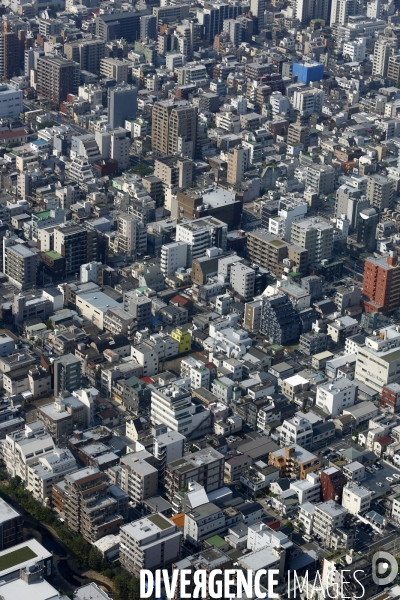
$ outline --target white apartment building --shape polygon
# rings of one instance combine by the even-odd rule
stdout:
[[[292,489],[296,492],[298,496],[299,504],[303,504],[308,502],[312,503],[319,502],[321,495],[321,489],[320,476],[316,473],[308,473],[305,480],[298,480],[290,483],[290,489]]]
[[[174,384],[170,384],[151,391],[151,419],[153,423],[158,424],[164,423],[173,430],[178,432],[187,437],[189,437],[194,431],[211,426],[211,412],[207,409],[199,411],[197,406],[191,402],[191,393],[185,389]]]
[[[287,550],[293,546],[293,544],[289,538],[282,532],[273,530],[269,526],[262,522],[259,522],[249,526],[248,530],[247,545],[247,549],[254,551],[263,549],[274,548],[279,548]]]
[[[111,135],[110,158],[117,161],[119,169],[127,169],[130,164],[130,151],[131,139],[127,137],[125,129],[119,128],[112,131]]]
[[[183,242],[188,245],[188,250],[187,265],[191,266],[193,259],[202,257],[206,254],[206,250],[213,247],[217,247],[226,250],[227,242],[227,236],[228,226],[223,222],[213,217],[207,216],[203,218],[177,224],[176,229],[176,241]]]
[[[269,232],[282,238],[289,242],[290,240],[292,224],[294,221],[303,217],[307,214],[308,206],[306,202],[295,199],[283,199],[279,201],[278,214],[279,218],[273,217],[269,217]]]
[[[284,420],[282,426],[280,437],[280,442],[282,446],[287,446],[294,443],[301,446],[306,449],[310,449],[312,445],[313,431],[311,423],[305,418],[297,414],[290,419]]]
[[[130,523],[121,527],[120,534],[120,560],[123,567],[138,577],[142,569],[148,569],[152,570],[164,568],[169,566],[174,562],[178,560],[180,556],[182,534],[177,528],[175,524],[161,514],[157,513],[148,517]]]
[[[52,494],[52,485],[64,479],[64,476],[78,469],[76,461],[70,450],[65,449],[56,448],[46,454],[38,457],[27,465],[27,470],[26,489],[31,492],[34,498],[39,502],[43,504],[51,500]]]
[[[158,494],[158,469],[153,466],[147,459],[151,460],[152,456],[145,450],[137,452],[131,452],[122,457],[120,463],[120,487],[128,494],[131,501],[137,504],[141,504],[145,500]]]
[[[246,301],[252,300],[254,296],[255,282],[255,277],[256,273],[255,270],[241,263],[238,262],[231,266],[230,279],[230,284],[234,291],[242,297]]]
[[[166,433],[161,434],[154,437],[153,452],[154,457],[158,460],[159,481],[164,481],[165,469],[166,465],[183,457],[184,453],[184,448],[185,436],[176,431],[171,430]]]
[[[5,440],[1,440],[1,450],[6,468],[11,477],[19,477],[25,483],[27,479],[28,466],[38,461],[38,457],[42,456],[55,450],[55,446],[52,438],[39,421],[35,421],[25,425],[25,429],[6,436]]]
[[[335,380],[331,383],[325,383],[318,386],[317,387],[316,405],[325,412],[333,417],[341,415],[344,409],[354,406],[357,396],[358,389],[357,384],[346,377],[342,377]]]
[[[315,509],[315,505],[309,502],[299,505],[298,521],[303,524],[303,529],[306,534],[310,535],[312,531],[314,518]]]
[[[367,511],[370,507],[372,492],[358,484],[353,482],[350,482],[343,487],[342,506],[351,514],[356,515]]]
[[[280,92],[272,92],[270,99],[271,108],[273,117],[274,117],[280,114],[288,115],[290,111],[290,104],[288,98]]]
[[[201,387],[208,389],[210,388],[211,374],[210,370],[206,367],[204,362],[197,360],[193,357],[190,356],[183,359],[181,363],[181,377],[189,377],[191,382],[192,389],[197,389]]]
[[[161,271],[165,277],[173,275],[178,268],[186,268],[188,255],[188,245],[184,242],[177,241],[168,244],[164,244],[161,248]]]
[[[316,88],[314,89],[308,89],[303,90],[298,90],[294,92],[292,103],[294,109],[299,111],[302,116],[310,116],[313,112],[320,113],[324,104],[325,96],[324,92]]]
[[[202,542],[208,538],[226,531],[226,519],[223,510],[211,502],[198,506],[193,510],[185,515],[184,530],[184,536],[185,540],[198,547]]]
[[[123,60],[109,57],[110,58],[102,58],[100,61],[100,74],[105,77],[113,79],[118,83],[126,83],[128,80],[128,69],[131,63],[128,61]]]
[[[366,38],[358,38],[352,41],[345,42],[343,46],[343,55],[345,59],[351,62],[361,62],[365,60],[366,52]]]
[[[380,392],[384,384],[397,382],[398,377],[398,373],[400,369],[400,327],[396,326],[391,326],[379,330],[376,335],[369,336],[365,340],[365,345],[358,349],[355,373],[355,378],[364,382],[378,392]]]
[[[313,533],[320,536],[322,539],[330,540],[333,530],[339,527],[344,527],[346,516],[348,513],[347,509],[335,503],[334,499],[327,501],[316,505],[315,509],[313,525]]]

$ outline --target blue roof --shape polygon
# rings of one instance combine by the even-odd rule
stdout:
[[[50,143],[45,140],[39,139],[32,142],[31,143],[36,146],[41,146],[50,145],[48,144]]]

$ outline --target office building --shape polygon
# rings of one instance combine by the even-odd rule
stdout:
[[[100,15],[96,17],[96,37],[101,39],[105,42],[122,39],[129,43],[132,43],[141,38],[141,18],[144,16],[150,15],[150,10],[146,9],[141,10],[122,12]]]
[[[223,454],[210,447],[206,448],[182,457],[166,465],[165,474],[165,491],[167,499],[172,502],[175,494],[179,492],[188,486],[190,482],[196,482],[200,484],[207,493],[218,489],[224,485],[224,464],[225,460]]]
[[[126,85],[117,85],[119,86],[109,88],[108,95],[108,122],[113,129],[125,126],[125,121],[135,119],[137,110],[137,87]]]
[[[187,101],[165,100],[154,104],[152,115],[152,149],[164,155],[170,155],[178,153],[189,158],[194,158],[196,146],[197,124],[197,107],[190,106]]]
[[[174,562],[180,559],[182,533],[173,522],[160,513],[157,513],[122,526],[120,532],[121,539],[120,552],[120,561],[122,566],[129,572],[139,577],[142,570],[147,569],[152,571],[159,569],[168,568]]]
[[[105,43],[103,40],[95,39],[90,39],[86,40],[80,40],[64,44],[64,51],[66,58],[78,64],[80,69],[97,75],[100,74],[100,64],[105,55]]]
[[[0,77],[5,80],[10,80],[12,77],[20,75],[20,62],[23,51],[23,40],[17,32],[9,30],[9,23],[4,21],[2,23],[3,29],[0,33]]]
[[[97,259],[97,230],[87,229],[81,225],[71,225],[67,224],[65,225],[56,227],[54,231],[54,250],[64,258],[64,273],[66,277],[74,276],[78,277],[82,265]]]
[[[199,258],[206,255],[206,249],[215,248],[220,248],[226,250],[228,226],[222,221],[214,217],[206,216],[206,217],[180,223],[176,225],[176,241],[187,243],[188,248],[187,265],[191,266],[193,259]]]
[[[0,84],[0,118],[18,117],[22,111],[22,100],[23,94],[22,90],[16,89],[8,84]]]
[[[22,291],[30,289],[36,286],[36,282],[38,261],[38,254],[33,252],[18,239],[7,237],[3,237],[3,273],[8,277],[9,281],[19,288]]]
[[[81,361],[72,354],[67,354],[54,360],[53,364],[54,372],[54,395],[56,398],[65,390],[71,392],[80,388],[81,386]]]
[[[366,194],[371,206],[375,207],[380,211],[393,208],[393,198],[394,194],[393,181],[381,175],[374,173],[368,177],[367,190]]]
[[[110,486],[107,474],[94,467],[90,466],[69,474],[65,476],[65,519],[71,530],[83,536],[88,542],[92,543],[107,535],[118,533],[124,519],[118,511],[119,503],[112,493],[113,486]]]
[[[36,90],[38,95],[48,100],[58,106],[62,101],[66,100],[68,94],[77,94],[80,80],[78,64],[70,60],[57,56],[44,56],[38,58],[37,65],[37,79]]]
[[[143,40],[147,39],[154,40],[157,38],[157,18],[153,15],[143,15],[140,20],[140,39]]]
[[[379,214],[377,208],[364,208],[360,213],[357,228],[357,243],[358,243],[365,247],[366,251],[371,252],[375,251],[376,247],[376,229],[379,222]]]
[[[388,255],[376,258],[374,257],[368,257],[364,263],[364,271],[362,291],[363,296],[362,301],[364,311],[369,313],[376,312],[380,312],[386,315],[391,313],[397,309],[400,305],[400,266],[396,250],[391,250]]]
[[[118,84],[122,83],[126,83],[128,79],[128,67],[130,63],[122,59],[109,57],[107,58],[102,58],[100,62],[100,75],[107,78],[114,79]]]
[[[318,263],[325,259],[329,259],[332,255],[333,241],[333,226],[329,223],[317,217],[312,217],[293,222],[291,232],[291,243],[306,249],[308,252],[308,260],[309,264]]]
[[[23,542],[23,516],[1,498],[0,501],[0,552]]]

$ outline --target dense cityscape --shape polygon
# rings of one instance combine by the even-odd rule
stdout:
[[[147,580],[146,595],[155,600],[185,597],[186,588],[169,589],[176,572],[190,571],[189,596],[200,570],[207,574],[205,598],[237,598],[238,577],[216,597],[211,585],[216,570],[257,576],[267,599],[272,597],[267,573],[275,571],[278,598],[400,600],[400,525],[400,0],[197,0],[140,0],[136,2],[89,0],[1,0],[0,41],[0,600],[139,600],[141,573],[165,571],[158,586]],[[254,586],[242,598],[258,600],[261,589]],[[332,594],[332,571],[343,577]],[[393,563],[376,563],[378,554],[393,557]]]

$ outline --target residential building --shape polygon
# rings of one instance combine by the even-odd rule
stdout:
[[[292,444],[294,443],[306,449],[312,447],[313,439],[313,431],[311,423],[306,418],[301,416],[301,413],[297,413],[294,417],[283,421],[280,437],[280,442],[283,446]]]
[[[120,553],[120,561],[122,566],[129,572],[139,577],[142,570],[147,569],[154,571],[157,569],[168,568],[172,563],[177,561],[180,557],[182,533],[173,522],[160,513],[155,514],[130,523],[121,527],[120,534],[121,538]]]
[[[294,308],[287,295],[278,292],[273,295],[263,297],[263,302],[261,322],[261,330],[266,336],[269,341],[274,344],[286,344],[298,340],[300,333],[300,321],[298,313]]]
[[[43,456],[39,456],[36,460],[30,463],[27,468],[27,473],[26,488],[39,503],[46,504],[52,500],[53,485],[64,480],[65,475],[77,470],[77,463],[70,450],[66,449],[56,448],[52,451],[47,453]]]
[[[121,470],[120,474],[121,480],[121,488],[128,494],[131,501],[136,504],[140,505],[145,500],[158,494],[158,469],[153,466],[150,461],[151,454],[147,459],[146,455],[142,458],[141,454],[148,455],[146,451],[141,452],[130,453],[121,458],[120,464]]]
[[[37,63],[37,77],[36,90],[38,94],[53,103],[58,107],[61,102],[67,99],[67,94],[76,94],[79,86],[79,67],[74,61],[63,58],[59,56],[43,56],[38,58]]]
[[[100,63],[102,58],[103,60],[105,53],[105,41],[98,39],[90,39],[86,40],[80,40],[64,44],[64,52],[67,59],[79,64],[80,69],[91,73],[98,74],[100,73]]]
[[[172,242],[168,244],[164,244],[161,248],[161,271],[165,277],[172,275],[180,268],[186,268],[188,256],[188,247],[186,243],[178,241],[176,242]]]
[[[204,488],[207,493],[218,489],[223,486],[224,480],[224,455],[210,447],[206,448],[182,457],[166,465],[165,474],[165,493],[168,500],[174,503],[174,495],[184,489],[192,481],[199,483]]]
[[[310,264],[319,263],[323,260],[331,258],[333,245],[333,226],[325,221],[317,217],[295,221],[292,225],[291,236],[291,243],[307,249],[308,251],[308,260]]]
[[[109,57],[107,58],[102,58],[100,61],[100,75],[114,80],[118,83],[116,84],[125,83],[128,81],[128,70],[129,62],[125,60],[121,59],[113,58]]]
[[[221,533],[227,529],[225,516],[223,510],[211,502],[198,506],[193,510],[185,515],[184,532],[184,537],[186,541],[195,546],[200,546],[205,539]]]
[[[233,290],[245,301],[249,301],[254,297],[255,281],[256,273],[254,269],[241,263],[237,263],[232,265],[230,273],[230,284]]]
[[[397,351],[400,347],[400,332],[393,326],[380,330],[379,334],[368,336],[365,340],[365,346],[359,348],[356,361],[355,378],[366,383],[370,387],[380,393],[383,386],[397,381],[397,373],[400,368],[400,358]]]
[[[43,424],[38,421],[34,421],[28,425],[27,423],[24,430],[15,432],[8,434],[2,442],[2,455],[7,470],[11,477],[19,477],[25,483],[27,479],[27,472],[29,465],[38,460],[37,457],[42,456],[54,450],[55,446],[53,440],[50,435],[44,428]]]
[[[138,330],[150,327],[152,315],[151,311],[152,303],[151,299],[138,290],[133,290],[124,293],[123,300],[124,310],[134,317]]]
[[[152,118],[152,148],[164,155],[170,155],[178,153],[190,158],[194,158],[197,129],[197,108],[189,105],[186,101],[165,100],[154,104]]]
[[[333,418],[343,413],[343,409],[354,406],[357,397],[358,387],[356,383],[345,377],[341,377],[330,383],[324,383],[317,386],[316,405]]]
[[[73,531],[83,536],[88,542],[92,543],[106,535],[117,533],[123,523],[123,517],[118,512],[118,501],[110,492],[110,486],[107,474],[94,467],[89,466],[65,476],[65,518],[68,525]]]
[[[280,477],[289,477],[294,475],[301,480],[306,479],[308,473],[314,472],[320,469],[321,465],[317,456],[295,444],[291,444],[289,447],[282,448],[270,453],[269,458],[269,464],[280,468]]]
[[[362,302],[365,312],[370,313],[375,312],[379,312],[386,315],[391,313],[400,306],[400,265],[398,258],[397,250],[390,250],[387,256],[373,257],[368,257],[364,263],[364,272],[362,293],[363,295]]]
[[[343,489],[347,482],[347,480],[343,472],[339,468],[335,467],[330,467],[321,471],[320,477],[321,485],[321,495],[324,502],[331,500],[340,501],[342,497]]]
[[[123,128],[127,119],[136,119],[137,99],[137,88],[129,85],[124,85],[122,84],[115,87],[110,87],[108,93],[108,122],[113,129],[119,127]]]
[[[195,219],[191,221],[187,221],[177,224],[176,229],[176,241],[187,243],[188,248],[187,265],[191,265],[193,259],[201,257],[205,255],[207,249],[216,247],[226,251],[228,226],[222,221],[213,217],[206,216],[200,219]]]
[[[379,211],[383,211],[385,209],[393,209],[393,197],[394,193],[393,182],[389,179],[381,175],[375,173],[368,176],[367,190],[366,195],[372,207],[376,207]]]
[[[370,507],[372,496],[372,492],[359,484],[354,482],[348,482],[343,489],[342,505],[350,514],[355,515],[364,514]]]
[[[335,529],[339,528],[344,526],[348,512],[345,508],[339,505],[333,500],[329,500],[327,501],[316,505],[315,510],[313,524],[313,533],[320,536],[321,538],[329,543]]]
[[[29,249],[26,245],[18,242],[22,242],[9,237],[3,237],[3,273],[8,277],[9,281],[23,291],[33,288],[36,284],[38,261],[38,255]]]
[[[152,390],[151,395],[151,418],[154,423],[163,423],[173,430],[185,435],[187,439],[192,439],[204,435],[211,427],[211,416],[209,410],[194,404],[191,399],[191,395],[189,391],[173,383]]]
[[[81,386],[81,361],[71,354],[67,354],[54,360],[53,366],[54,372],[54,396],[57,398],[64,390],[71,392],[80,388]]]

